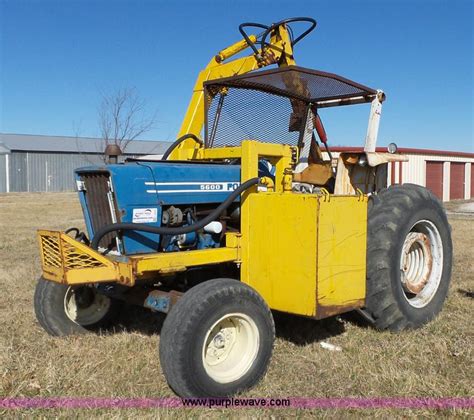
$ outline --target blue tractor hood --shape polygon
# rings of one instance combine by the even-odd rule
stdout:
[[[75,174],[88,234],[91,239],[102,226],[118,222],[135,223],[146,223],[152,226],[161,226],[162,208],[166,206],[188,205],[222,203],[240,184],[240,165],[167,161],[150,162],[146,161],[133,161],[122,164],[115,164],[92,166],[76,169]],[[161,235],[134,231],[126,231],[117,247],[122,254],[132,254],[157,252]]]

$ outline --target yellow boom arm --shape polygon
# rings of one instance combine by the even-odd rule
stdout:
[[[215,79],[240,75],[273,64],[280,66],[295,65],[291,41],[286,24],[278,25],[272,33],[270,40],[263,52],[259,49],[257,55],[256,53],[229,61],[226,60],[249,47],[247,41],[243,39],[219,52],[198,75],[188,107],[177,137],[187,134],[193,134],[200,137],[204,123],[205,116],[204,107],[204,82]],[[194,157],[195,151],[200,145],[191,139],[187,139],[171,153],[169,159],[188,159]],[[256,42],[257,36],[249,35],[250,42]]]

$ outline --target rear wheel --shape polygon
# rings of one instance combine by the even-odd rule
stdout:
[[[232,279],[216,279],[205,282],[190,289],[173,308],[164,323],[160,340],[160,359],[163,371],[171,388],[181,397],[219,397],[231,395],[251,387],[259,381],[267,369],[272,351],[275,331],[272,315],[268,307],[261,297],[249,286]]]
[[[41,326],[50,334],[56,336],[84,333],[92,330],[96,330],[108,326],[117,313],[120,303],[117,301],[99,293],[94,287],[86,286],[68,286],[53,282],[40,278],[36,287],[34,302],[36,317]]]
[[[366,311],[374,321],[376,327],[395,331],[407,328],[415,328],[424,325],[438,314],[442,307],[447,294],[451,275],[452,249],[450,230],[446,215],[440,201],[427,189],[417,185],[406,184],[393,186],[372,197],[369,204],[368,221],[367,282]]]

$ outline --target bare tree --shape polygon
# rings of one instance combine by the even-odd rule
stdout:
[[[101,136],[104,141],[104,150],[107,145],[112,144],[118,145],[124,153],[128,144],[153,128],[156,121],[156,113],[150,114],[146,112],[146,101],[139,96],[136,88],[124,88],[109,94],[102,94],[102,99],[98,111]]]
[[[86,140],[81,137],[82,129],[82,118],[78,121],[73,120],[72,125],[72,129],[74,133],[74,137],[77,151],[78,153],[87,164],[93,165],[97,164],[96,155],[84,152],[86,144],[90,140],[86,139]],[[96,147],[96,151],[100,154],[102,154],[104,150],[98,150],[98,147]],[[105,159],[102,155],[100,160],[105,161]]]

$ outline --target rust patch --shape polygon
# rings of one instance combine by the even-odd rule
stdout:
[[[170,308],[175,304],[176,304],[183,294],[184,293],[174,290],[172,290],[168,292],[159,290],[154,290],[148,294],[148,296],[159,297],[169,297],[170,299]]]
[[[62,284],[66,284],[66,281],[64,276],[60,276],[58,277],[57,273],[52,272],[47,270],[48,269],[43,268],[42,273],[44,278],[47,280],[58,283]]]
[[[183,293],[175,290],[167,291],[156,289],[152,290],[137,287],[136,289],[132,289],[127,293],[123,295],[123,299],[128,303],[134,305],[150,308],[146,303],[149,297],[156,298],[169,298],[169,306],[167,312],[176,304],[183,294]]]
[[[166,267],[159,270],[159,273],[164,275],[169,274],[173,274],[177,272],[183,272],[187,270],[187,267],[185,266],[175,266],[171,267]]]
[[[431,249],[431,244],[428,236],[423,233],[417,232],[410,232],[404,245],[403,254],[404,255],[402,267],[402,283],[405,289],[410,293],[417,294],[422,291],[429,279],[432,269],[433,259]],[[418,252],[418,257],[415,261],[413,255]]]
[[[322,319],[326,318],[347,312],[364,307],[365,305],[365,299],[361,299],[357,300],[349,301],[343,305],[334,305],[328,306],[317,304],[316,313],[315,319]]]
[[[49,271],[45,268],[43,266],[43,273],[45,274],[49,274],[51,276],[56,277],[56,274],[54,272],[50,271]]]
[[[342,156],[341,157],[346,164],[353,165],[357,164],[361,155],[365,154],[365,152],[361,152],[363,153],[341,153]]]

